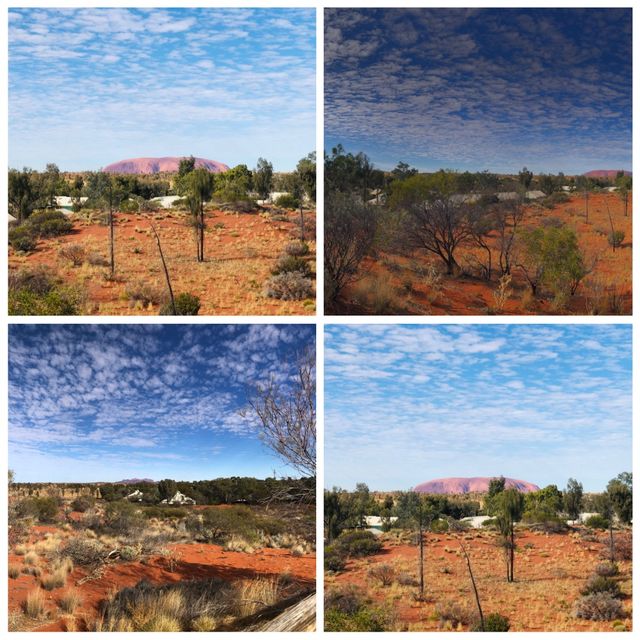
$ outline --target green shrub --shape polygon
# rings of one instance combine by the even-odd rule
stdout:
[[[178,507],[166,507],[152,506],[150,507],[146,507],[142,509],[144,516],[150,519],[152,518],[163,519],[180,519],[188,516],[189,512],[187,509]]]
[[[610,594],[605,592],[588,595],[578,599],[575,603],[573,612],[575,617],[589,620],[610,621],[623,616],[623,608],[621,602]]]
[[[139,508],[130,503],[122,501],[110,502],[106,507],[104,520],[105,528],[110,531],[117,534],[128,535],[143,529],[145,523]]]
[[[435,533],[446,533],[449,529],[449,524],[447,520],[439,518],[433,521],[431,525],[431,531]]]
[[[284,194],[275,199],[274,203],[276,206],[287,209],[297,209],[300,205],[300,201],[294,196],[290,194]]]
[[[59,256],[65,260],[69,261],[74,267],[81,266],[85,260],[86,254],[85,248],[79,244],[69,244],[60,248],[59,252]]]
[[[442,626],[447,623],[455,628],[459,625],[469,624],[472,618],[471,614],[468,610],[457,603],[450,601],[446,601],[448,602],[436,604],[435,613],[441,625]]]
[[[375,565],[369,569],[368,574],[370,578],[380,581],[382,586],[390,586],[394,581],[396,573],[393,566],[385,563],[381,563]]]
[[[32,517],[43,523],[49,523],[56,520],[59,510],[59,501],[52,497],[31,497],[23,500],[16,505],[16,512],[19,517]]]
[[[122,201],[118,207],[120,212],[127,213],[136,213],[140,211],[140,202],[135,199],[128,198],[128,199]]]
[[[267,297],[285,300],[302,300],[312,297],[313,293],[313,288],[312,281],[301,273],[297,272],[283,273],[270,277],[265,284],[264,291],[264,295]]]
[[[163,292],[158,288],[146,282],[137,281],[137,282],[128,283],[125,289],[125,295],[132,306],[138,303],[146,307],[150,304],[157,305],[161,303],[165,298]]]
[[[353,557],[363,557],[369,555],[373,555],[379,552],[382,548],[382,544],[371,531],[353,531],[351,532],[343,532],[337,539],[334,544],[339,548],[347,555]]]
[[[343,570],[346,564],[347,557],[345,551],[333,545],[325,547],[324,558],[324,566],[326,571],[339,572]]]
[[[186,524],[187,530],[193,533],[196,540],[208,542],[216,541],[224,544],[233,534],[244,537],[249,543],[258,539],[259,520],[249,508],[244,506],[233,506],[226,508],[209,508],[202,511],[197,515],[191,515],[187,520]]]
[[[325,610],[325,618],[324,627],[325,631],[330,632],[342,631],[343,632],[384,632],[387,628],[387,616],[383,610],[377,607],[363,607],[351,614],[338,611],[334,609]]]
[[[299,272],[305,277],[310,276],[312,272],[309,263],[301,257],[290,255],[284,255],[280,257],[270,272],[274,275],[285,273]]]
[[[604,530],[609,528],[609,520],[600,514],[596,514],[587,518],[584,524],[588,527],[594,529],[600,529]]]
[[[200,308],[200,300],[198,297],[188,293],[181,293],[174,297],[175,307],[175,315],[170,301],[164,304],[161,308],[159,314],[164,315],[197,316]]]
[[[582,596],[591,595],[595,593],[608,593],[613,597],[621,597],[620,585],[616,581],[609,577],[598,575],[593,575],[588,581],[581,591]]]
[[[98,540],[78,537],[71,537],[59,551],[61,557],[70,557],[75,565],[84,566],[90,566],[102,562],[106,553],[103,546]]]
[[[47,238],[59,236],[69,233],[73,227],[73,223],[67,219],[64,213],[57,211],[42,211],[31,215],[24,224],[30,226],[36,236]]]
[[[139,554],[139,552],[137,548],[130,546],[124,546],[119,548],[119,554],[121,559],[125,561],[130,561],[135,559]]]
[[[33,251],[37,245],[37,238],[32,229],[26,225],[22,225],[9,230],[9,243],[15,251],[21,251],[26,252]]]
[[[492,613],[484,616],[484,632],[508,632],[510,628],[510,623],[508,618],[497,613]],[[472,631],[483,631],[479,622],[472,628]]]
[[[39,267],[32,269],[10,270],[8,279],[9,297],[9,314],[14,315],[76,315],[83,296],[79,290],[73,287],[61,286],[60,282],[53,278],[46,267]]]
[[[74,499],[71,504],[71,508],[75,511],[80,512],[85,512],[95,506],[96,499],[92,496],[87,495],[83,495]]]
[[[608,234],[608,241],[610,246],[615,249],[621,247],[625,237],[624,231],[620,230],[615,230]]]

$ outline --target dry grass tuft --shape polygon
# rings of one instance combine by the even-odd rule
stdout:
[[[45,609],[45,597],[42,591],[38,588],[28,594],[23,604],[23,608],[26,615],[37,620],[43,616]]]
[[[70,589],[61,596],[59,600],[59,605],[64,612],[68,613],[73,613],[81,605],[82,601],[80,593],[75,589]]]
[[[62,587],[66,584],[67,577],[67,573],[66,568],[62,567],[56,569],[51,573],[42,577],[41,582],[42,587],[47,590],[51,590]]]

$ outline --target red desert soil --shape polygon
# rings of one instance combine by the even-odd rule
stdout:
[[[77,612],[78,621],[86,614],[90,620],[96,617],[100,603],[111,591],[134,585],[143,579],[157,585],[190,580],[217,578],[225,580],[251,579],[258,577],[275,577],[288,573],[294,583],[301,585],[311,585],[315,580],[315,554],[294,557],[289,550],[265,548],[257,550],[253,554],[225,551],[220,545],[193,543],[169,545],[170,557],[156,555],[141,561],[121,562],[105,565],[102,573],[81,584],[76,584],[90,573],[85,568],[75,568],[70,575],[66,587],[43,592],[47,599],[47,610],[56,615],[58,597],[72,585],[78,590],[83,602]],[[38,586],[38,578],[23,574],[16,579],[10,580],[9,597],[9,611],[19,611],[28,593]],[[58,618],[31,630],[36,631],[63,631],[62,620]],[[42,539],[47,532],[54,533],[57,527],[34,527],[31,542]],[[21,564],[22,557],[10,554],[9,563]]]
[[[621,298],[622,313],[631,314],[632,304],[632,204],[629,196],[628,216],[624,217],[622,200],[614,193],[590,194],[588,222],[584,219],[584,197],[573,194],[568,202],[559,204],[550,210],[534,204],[526,207],[523,228],[536,228],[546,219],[556,218],[575,231],[588,266],[595,262],[592,273],[582,282],[564,310],[555,310],[551,298],[527,301],[529,288],[520,269],[513,269],[512,292],[503,309],[503,314],[585,314],[589,305],[594,303],[598,296],[589,290],[595,286],[603,299],[615,289],[616,295]],[[381,298],[380,291],[386,291],[384,298],[389,301],[377,313],[387,314],[446,315],[485,315],[495,304],[494,293],[497,288],[497,276],[494,271],[493,282],[489,283],[479,278],[466,275],[457,277],[444,275],[443,265],[428,253],[420,252],[408,257],[380,252],[377,258],[365,260],[361,270],[364,277],[344,290],[337,313],[358,315],[372,313],[372,300]],[[416,266],[426,267],[433,264],[442,275],[440,287],[430,287],[415,271]],[[607,242],[610,229],[607,204],[613,220],[615,229],[623,231],[626,237],[622,247],[613,251]],[[471,256],[483,257],[475,246],[462,246],[457,253],[458,262],[462,267]],[[493,237],[493,268],[498,264],[497,237]],[[408,280],[412,285],[407,290]]]
[[[70,244],[81,244],[88,255],[94,252],[105,258],[108,254],[108,227],[99,224],[76,220],[72,234],[39,241],[37,249],[31,254],[19,255],[9,248],[9,268],[34,267],[41,264],[50,267],[67,283],[79,286],[87,292],[86,315],[158,315],[158,305],[148,308],[129,303],[126,290],[145,284],[164,293],[166,285],[151,224],[155,222],[169,270],[174,293],[188,293],[198,296],[201,302],[200,315],[309,315],[315,313],[315,301],[286,301],[263,297],[263,288],[272,268],[288,242],[297,235],[297,214],[291,213],[289,221],[273,221],[263,215],[209,211],[206,216],[205,263],[196,262],[196,248],[193,230],[187,225],[186,214],[164,212],[156,214],[116,214],[115,249],[116,272],[121,277],[115,282],[105,280],[108,267],[92,266],[86,262],[80,267],[73,267],[59,256],[60,247]],[[307,259],[315,271],[315,212],[305,212],[310,253]]]
[[[386,541],[380,554],[361,559],[350,560],[343,573],[325,576],[326,589],[336,586],[355,585],[377,604],[392,610],[395,615],[394,630],[441,631],[435,611],[436,605],[454,601],[474,614],[474,600],[465,560],[461,553],[458,540],[461,535],[470,557],[484,613],[499,613],[509,618],[512,631],[612,631],[612,622],[588,621],[574,618],[571,613],[573,603],[580,595],[580,590],[599,562],[604,547],[603,543],[582,541],[577,534],[547,534],[539,532],[520,532],[517,536],[518,548],[515,565],[515,583],[506,583],[502,550],[496,546],[495,534],[473,531],[465,534],[429,534],[425,550],[425,591],[428,597],[426,602],[417,602],[413,597],[418,588],[399,586],[396,581],[391,587],[378,587],[367,573],[377,563],[392,564],[398,572],[417,576],[418,547]],[[620,561],[621,586],[626,595],[623,605],[630,615],[626,622],[629,629],[631,624],[631,561]]]

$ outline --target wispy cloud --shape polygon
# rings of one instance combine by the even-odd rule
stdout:
[[[190,326],[124,325],[23,325],[10,328],[9,435],[11,464],[20,465],[16,470],[20,479],[52,473],[72,480],[77,469],[74,465],[59,466],[50,462],[61,457],[78,461],[94,460],[92,479],[113,479],[112,460],[120,459],[133,475],[151,475],[157,468],[193,476],[261,474],[274,468],[286,469],[259,444],[255,421],[240,415],[253,384],[272,376],[285,385],[292,374],[296,353],[314,340],[313,328],[304,325]],[[231,451],[224,464],[209,461],[214,451]],[[48,464],[33,465],[30,460],[51,460]]]
[[[597,490],[618,473],[631,467],[631,332],[628,326],[507,325],[485,326],[376,326],[327,327],[325,339],[326,485],[354,486],[359,480],[379,489],[403,489],[434,477],[508,475],[541,484],[556,483],[562,486],[570,476],[579,478],[590,489]]]
[[[446,168],[516,172],[525,164],[535,171],[577,173],[598,167],[631,169],[631,9],[327,9],[325,15],[325,127],[327,146],[340,142],[353,149],[365,151],[383,167],[394,166],[400,158],[424,169]]]
[[[63,170],[97,169],[123,157],[195,154],[231,164],[253,164],[260,155],[271,159],[277,169],[288,170],[315,145],[315,10],[305,9],[110,9],[11,9],[9,13],[9,74],[10,166],[43,168],[46,162],[57,162]]]

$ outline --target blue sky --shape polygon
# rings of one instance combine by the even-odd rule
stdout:
[[[114,481],[132,477],[167,478],[197,480],[228,476],[244,476],[297,475],[262,445],[257,435],[256,422],[240,413],[248,404],[248,391],[255,382],[266,381],[271,374],[280,384],[286,384],[294,370],[297,355],[315,343],[315,327],[308,325],[11,325],[9,333],[9,465],[16,473],[16,481]]]
[[[358,481],[367,483],[372,490],[402,490],[439,477],[506,476],[544,486],[553,483],[563,488],[570,476],[582,482],[586,491],[602,491],[608,481],[622,471],[631,471],[631,329],[630,325],[377,325],[352,326],[326,325],[325,338],[325,486],[352,489]]]
[[[200,156],[232,165],[243,163],[253,167],[260,156],[270,159],[276,170],[292,170],[299,159],[315,149],[315,9],[36,9],[10,9],[9,14],[9,166],[43,169],[47,162],[56,162],[62,170],[96,170],[120,159],[144,156]]]
[[[631,9],[328,9],[325,13],[325,144],[328,149],[340,142],[350,151],[365,151],[380,168],[392,168],[400,159],[426,171],[444,168],[515,173],[525,165],[535,172],[581,173],[594,169],[631,169]]]

